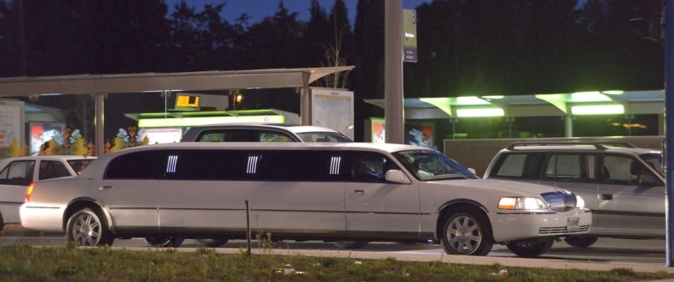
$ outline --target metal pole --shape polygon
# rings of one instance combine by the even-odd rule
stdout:
[[[99,157],[104,155],[104,151],[105,146],[104,133],[104,105],[105,93],[96,93],[95,96],[95,155]]]
[[[387,143],[404,143],[403,135],[404,127],[404,108],[403,85],[403,47],[402,6],[402,0],[385,0],[385,5],[385,89],[385,139]]]
[[[665,99],[665,133],[666,140],[664,153],[666,168],[666,188],[665,192],[666,196],[666,264],[669,267],[674,266],[674,260],[672,256],[674,252],[672,239],[672,229],[674,226],[674,191],[672,178],[674,180],[674,158],[671,158],[670,148],[674,148],[674,131],[668,129],[668,124],[674,124],[674,115],[671,111],[674,107],[674,93],[670,86],[674,86],[674,44],[669,40],[674,39],[674,0],[666,0],[665,5]]]
[[[249,201],[247,200],[245,201],[246,209],[246,218],[247,228],[246,226],[247,232],[247,249],[246,253],[249,257],[251,254],[251,238],[250,219],[250,215],[249,217],[250,212],[249,205]]]
[[[307,71],[303,73],[303,86],[301,90],[301,99],[300,116],[302,125],[312,125],[312,111],[311,96],[309,86],[308,87],[310,76],[311,74]]]

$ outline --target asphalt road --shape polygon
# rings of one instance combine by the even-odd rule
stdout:
[[[633,240],[602,238],[594,245],[588,248],[578,248],[572,247],[562,241],[555,243],[551,250],[541,256],[538,260],[554,260],[559,259],[569,261],[622,263],[636,263],[662,266],[666,264],[666,248],[664,240]],[[374,242],[361,249],[347,251],[351,253],[365,253],[406,254],[435,257],[445,255],[441,245],[390,243]],[[0,233],[0,244],[9,243],[29,244],[35,246],[63,246],[66,242],[65,236],[54,234],[27,233],[9,228]],[[342,251],[332,244],[315,241],[303,242],[274,242],[273,249],[282,250]],[[118,239],[113,243],[112,248],[152,248],[143,239],[138,238],[124,240]],[[504,246],[495,245],[487,257],[510,258],[518,258]],[[233,240],[218,249],[222,251],[247,249],[247,242],[243,240]],[[193,240],[186,240],[179,249],[198,248],[202,246]],[[261,249],[260,244],[254,239],[251,243],[252,249]]]

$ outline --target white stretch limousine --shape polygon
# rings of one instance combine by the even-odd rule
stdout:
[[[261,143],[204,143],[189,142],[136,147],[105,155],[95,161],[79,176],[39,182],[26,190],[26,202],[20,210],[23,227],[48,232],[65,232],[69,240],[83,246],[107,245],[117,238],[142,237],[153,243],[177,238],[212,239],[245,239],[249,227],[254,236],[262,234],[277,240],[309,240],[366,242],[371,241],[415,242],[441,242],[447,254],[486,255],[495,243],[504,244],[515,254],[526,257],[535,257],[547,251],[556,239],[572,234],[585,234],[590,230],[591,214],[580,197],[567,191],[531,184],[479,179],[464,167],[437,151],[407,145],[354,143],[280,143],[272,145]]]

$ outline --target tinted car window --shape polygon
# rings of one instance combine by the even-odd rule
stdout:
[[[140,151],[121,155],[117,157],[109,162],[105,172],[104,179],[158,179],[165,173],[167,164],[165,158],[166,153],[159,151]]]
[[[161,174],[161,179],[186,180],[244,180],[267,181],[349,181],[348,160],[342,152],[304,151],[283,151],[215,150],[191,150],[187,151],[177,150],[175,151],[157,151],[128,154],[113,160],[108,167],[106,177],[110,179],[158,179]],[[137,158],[135,163],[129,166],[123,165],[128,159]]]
[[[64,163],[57,161],[53,161],[43,160],[40,162],[40,166],[38,178],[40,180],[53,178],[60,177],[69,176],[71,175]]]

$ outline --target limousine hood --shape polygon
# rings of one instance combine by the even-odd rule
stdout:
[[[461,187],[464,189],[472,189],[485,191],[502,192],[502,195],[515,196],[540,196],[540,194],[547,192],[560,190],[560,189],[552,186],[528,183],[491,179],[464,179],[460,180],[452,180],[432,181],[426,182],[431,185],[444,185],[457,187]]]

